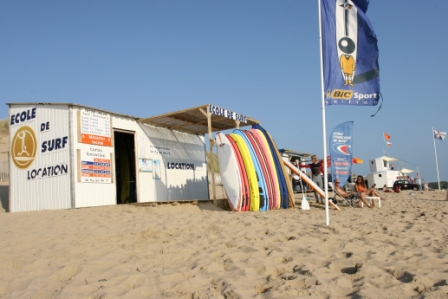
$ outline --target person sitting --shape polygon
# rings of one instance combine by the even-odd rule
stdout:
[[[365,196],[366,196],[364,192],[347,192],[340,186],[340,182],[339,178],[336,178],[334,182],[334,187],[337,193],[341,196],[347,199],[351,199],[358,198],[359,200],[357,207],[361,207],[361,202],[365,204],[368,208],[372,208],[375,206],[373,201],[371,205],[366,201]]]
[[[384,193],[385,192],[393,192],[389,189],[388,189],[386,184],[385,184],[382,189]]]
[[[385,197],[381,197],[375,189],[376,188],[373,188],[367,189],[364,179],[362,176],[358,176],[355,183],[354,188],[357,192],[362,192],[364,193],[368,196],[373,196],[380,197],[381,200],[385,200],[386,199]]]

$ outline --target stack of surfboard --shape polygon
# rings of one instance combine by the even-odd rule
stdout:
[[[284,166],[283,161],[277,147],[268,132],[258,125],[254,125],[251,130],[235,130],[230,134],[218,133],[215,139],[223,184],[228,198],[229,205],[233,211],[263,211],[289,208],[294,206],[294,196],[290,179]]]

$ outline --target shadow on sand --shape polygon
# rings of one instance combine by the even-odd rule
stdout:
[[[9,212],[9,185],[7,184],[0,184],[0,198],[1,204],[0,211],[1,213],[3,208],[4,212]]]

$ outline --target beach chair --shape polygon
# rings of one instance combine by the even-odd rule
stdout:
[[[331,199],[330,197],[329,200],[336,199],[334,200],[338,201],[337,197],[340,197],[342,202],[343,202],[348,206],[353,208],[358,202],[359,200],[357,197],[353,198],[346,198],[339,194],[335,189],[332,182],[328,182],[329,185],[333,191],[334,195]]]

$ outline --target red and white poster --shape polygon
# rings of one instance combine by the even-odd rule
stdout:
[[[91,110],[83,109],[80,114],[81,114],[80,120],[81,138],[80,142],[82,143],[95,145],[106,146],[112,146],[111,133],[111,126],[110,115],[106,113]]]
[[[86,151],[82,150],[79,163],[81,178],[81,182],[86,183],[112,183],[111,174],[111,159],[110,159],[112,150],[110,149],[98,147],[91,147]]]

